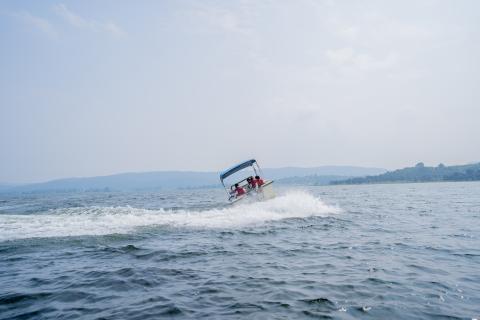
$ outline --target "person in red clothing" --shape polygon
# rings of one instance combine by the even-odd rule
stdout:
[[[261,187],[264,183],[263,179],[261,179],[258,175],[256,176],[255,177],[254,181],[257,187]]]
[[[239,186],[238,182],[236,185],[235,183],[235,189],[236,197],[238,197],[244,195],[246,193],[243,187]]]
[[[256,180],[252,177],[248,177],[247,180],[249,189],[252,190],[256,189]]]

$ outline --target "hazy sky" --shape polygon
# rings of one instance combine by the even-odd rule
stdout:
[[[258,1],[4,1],[0,3],[0,182],[30,182],[70,176],[89,176],[131,171],[169,170],[175,169],[219,171],[239,160],[256,157],[264,167],[290,166],[355,165],[397,168],[423,161],[428,165],[480,162],[480,1],[420,1],[316,1],[312,0]]]

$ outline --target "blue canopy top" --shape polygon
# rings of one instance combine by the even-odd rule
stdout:
[[[229,176],[235,173],[236,172],[253,165],[256,161],[255,159],[250,159],[252,160],[248,160],[236,165],[220,173],[220,180],[222,181]]]

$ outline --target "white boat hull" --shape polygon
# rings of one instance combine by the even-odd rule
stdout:
[[[259,201],[263,201],[271,199],[275,197],[275,193],[272,186],[273,182],[274,181],[267,181],[267,182],[256,190],[253,190],[244,195],[231,200],[231,204],[244,203]]]

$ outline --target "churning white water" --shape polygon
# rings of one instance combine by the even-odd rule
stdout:
[[[145,227],[166,225],[176,227],[211,228],[235,228],[272,221],[290,218],[302,218],[312,216],[324,216],[339,213],[341,209],[326,204],[319,199],[304,191],[295,191],[264,202],[257,202],[201,211],[195,210],[152,210],[129,207],[85,207],[63,208],[48,211],[40,214],[22,215],[5,214],[0,216],[0,241],[36,237],[57,237],[95,235],[102,235],[133,232],[140,227]]]

